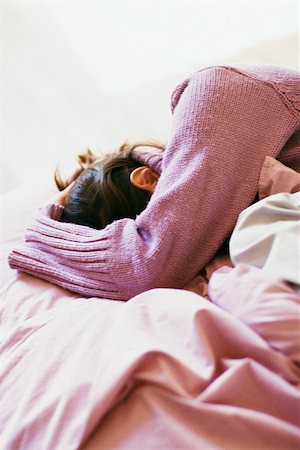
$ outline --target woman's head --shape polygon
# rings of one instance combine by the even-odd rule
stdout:
[[[158,180],[159,175],[133,157],[134,151],[141,146],[154,147],[160,151],[164,148],[160,143],[147,142],[133,145],[124,144],[117,152],[100,157],[96,156],[89,150],[84,154],[78,156],[79,168],[68,181],[63,182],[57,169],[55,173],[55,181],[60,191],[65,189],[71,182],[75,181],[64,203],[64,211],[60,221],[69,222],[101,229],[116,220],[124,218],[134,218],[145,209]]]

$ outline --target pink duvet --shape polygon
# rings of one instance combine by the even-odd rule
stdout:
[[[7,267],[6,255],[21,237],[24,219],[47,193],[35,194],[26,191],[20,199],[20,192],[5,197],[7,216],[2,232],[0,309],[2,340],[0,354],[0,404],[1,450],[142,449],[256,450],[299,450],[300,375],[299,296],[290,285],[255,268],[241,264],[233,268],[221,268],[212,275],[208,288],[209,300],[186,290],[158,289],[143,293],[126,303],[92,298],[84,298],[24,274],[17,274]]]

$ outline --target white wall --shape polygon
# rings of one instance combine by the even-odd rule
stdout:
[[[2,52],[1,91],[1,193],[31,181],[49,184],[55,167],[60,161],[68,168],[77,153],[89,147],[97,152],[110,150],[129,138],[133,140],[143,137],[167,140],[171,119],[168,103],[172,89],[185,75],[206,65],[231,62],[266,63],[283,65],[299,69],[299,3],[295,1],[238,1],[234,2],[218,1],[150,1],[5,1],[0,4]]]

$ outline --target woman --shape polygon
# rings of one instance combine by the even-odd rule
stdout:
[[[172,96],[173,124],[169,141],[163,154],[161,175],[147,206],[136,219],[128,218],[117,220],[100,230],[55,220],[58,207],[44,207],[34,215],[26,231],[24,245],[12,252],[9,257],[10,267],[19,269],[83,295],[126,300],[143,291],[157,287],[182,288],[208,263],[232,231],[239,213],[253,202],[262,165],[267,155],[277,158],[290,167],[300,168],[300,77],[298,72],[271,66],[248,67],[243,69],[216,66],[204,69],[192,75],[176,88]]]
[[[115,153],[99,156],[94,155],[89,148],[86,153],[78,155],[79,167],[67,182],[62,180],[58,170],[55,174],[55,181],[59,190],[64,192],[55,199],[55,203],[63,204],[64,208],[60,210],[60,221],[68,222],[87,226],[98,229],[102,229],[116,220],[127,218],[133,219],[145,209],[156,186],[161,172],[162,153],[164,149],[164,145],[151,141],[130,145],[125,142]]]

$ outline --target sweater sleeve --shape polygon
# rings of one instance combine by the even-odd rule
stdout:
[[[277,78],[269,82],[253,73],[249,75],[236,69],[224,67],[212,67],[200,71],[192,75],[176,88],[172,96],[173,121],[170,138],[162,159],[162,172],[155,191],[147,207],[135,220],[125,219],[114,222],[103,230],[94,230],[87,227],[63,223],[51,219],[45,210],[39,210],[28,225],[25,236],[25,244],[11,253],[9,259],[10,267],[19,269],[81,294],[122,300],[126,300],[145,290],[157,287],[182,288],[206,265],[233,229],[239,213],[252,202],[256,192],[261,168],[265,157],[269,155],[276,158],[287,141],[300,126],[298,106],[300,98],[291,87],[289,99]],[[291,71],[290,77],[299,87],[299,76]]]

